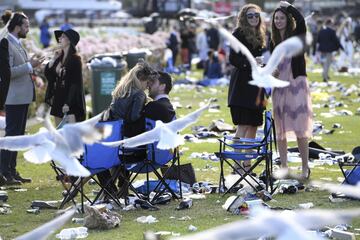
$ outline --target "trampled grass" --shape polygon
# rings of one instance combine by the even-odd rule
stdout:
[[[179,233],[183,235],[189,234],[188,225],[195,225],[199,231],[240,219],[244,217],[232,215],[221,208],[227,197],[222,197],[217,194],[206,195],[206,200],[194,200],[194,204],[191,209],[180,211],[175,210],[178,203],[174,201],[167,205],[161,206],[159,211],[136,210],[127,212],[121,211],[122,219],[120,227],[110,230],[90,230],[88,239],[121,239],[134,240],[143,239],[143,232],[148,230],[155,231],[169,231]],[[4,239],[12,239],[40,225],[53,218],[55,210],[43,210],[37,215],[26,213],[33,200],[61,200],[62,185],[55,180],[55,174],[48,164],[36,165],[24,161],[20,154],[18,162],[18,168],[22,175],[33,178],[33,183],[21,186],[28,190],[24,192],[17,192],[8,189],[9,199],[7,203],[11,205],[12,214],[6,215],[0,215],[0,236]],[[208,126],[212,120],[223,118],[227,123],[231,123],[229,111],[226,105],[227,99],[227,87],[205,88],[194,88],[190,89],[182,87],[174,90],[171,96],[174,101],[178,101],[185,107],[176,111],[179,117],[197,108],[200,102],[212,97],[216,97],[220,106],[220,113],[204,113],[197,125]],[[330,135],[319,135],[323,138],[316,141],[323,146],[348,152],[360,143],[359,115],[341,116],[330,118],[325,118],[320,115],[321,112],[328,112],[327,108],[314,108],[315,120],[321,120],[325,127],[330,130],[334,123],[339,123],[343,126]],[[182,148],[184,153],[181,157],[181,163],[191,162],[196,171],[196,177],[198,181],[209,181],[217,185],[219,176],[219,163],[208,160],[194,159],[188,158],[192,152],[207,152],[211,153],[218,150],[218,143],[186,143]],[[300,192],[294,195],[274,195],[275,202],[270,202],[269,205],[293,209],[298,208],[298,203],[313,202],[314,206],[320,208],[327,208],[340,209],[360,206],[358,201],[351,201],[340,203],[331,203],[328,199],[329,193],[322,191]],[[311,179],[330,178],[336,183],[338,177],[342,177],[338,167],[325,165],[320,167],[316,166],[312,171]],[[346,98],[342,98],[339,92],[329,94],[334,94],[338,100],[348,105],[347,109],[355,113],[360,104],[354,100],[359,97],[354,94]],[[358,85],[359,77],[341,77],[332,75],[332,79],[342,83],[347,87],[353,84]],[[133,220],[142,215],[152,215],[160,221],[153,224],[140,224]],[[320,74],[309,74],[310,81],[321,81]],[[360,228],[360,218],[353,220],[353,228]],[[192,220],[180,221],[176,219],[188,215]],[[69,222],[63,228],[80,226]],[[193,109],[185,109],[188,104]],[[186,129],[185,133],[191,133],[190,129]],[[315,101],[314,104],[326,102]],[[299,164],[291,164],[291,166],[299,166]],[[52,235],[51,239],[56,238]]]

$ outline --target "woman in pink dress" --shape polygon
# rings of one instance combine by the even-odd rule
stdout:
[[[274,89],[272,97],[276,134],[282,168],[287,168],[287,138],[296,137],[300,154],[302,161],[302,178],[309,178],[310,174],[310,170],[308,164],[308,139],[312,133],[312,110],[310,92],[306,75],[306,66],[304,53],[292,58],[286,58],[279,64],[278,69],[274,72],[274,76],[282,80],[290,82],[289,87]],[[304,18],[299,11],[286,1],[280,1],[280,7],[274,11],[272,21],[272,37],[270,45],[271,53],[277,45],[288,38],[295,35],[302,35],[306,33],[306,27]]]

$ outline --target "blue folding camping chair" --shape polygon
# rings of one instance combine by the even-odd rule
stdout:
[[[145,146],[137,148],[133,148],[129,150],[146,150],[146,158],[140,161],[128,163],[124,162],[126,168],[130,173],[130,185],[135,194],[140,198],[143,196],[139,194],[139,189],[134,191],[133,183],[137,178],[140,174],[146,174],[145,188],[142,192],[148,200],[150,192],[156,192],[155,196],[151,200],[152,203],[156,201],[166,190],[171,193],[172,197],[177,199],[182,198],[181,182],[179,181],[178,187],[176,181],[167,179],[169,174],[172,167],[180,165],[180,160],[178,148],[167,150],[162,150],[157,148],[158,141]],[[145,128],[147,132],[155,127],[155,121],[151,119],[146,118],[145,121],[146,126]],[[167,165],[169,165],[166,171],[162,174],[157,170]],[[152,173],[156,176],[157,180],[153,181],[150,181],[150,174]],[[178,170],[178,175],[177,179],[180,179],[180,174]],[[130,149],[128,149],[122,149],[126,151]]]
[[[273,185],[271,180],[272,168],[272,149],[274,125],[271,113],[271,111],[265,111],[264,132],[264,136],[261,138],[250,139],[246,138],[235,138],[232,136],[225,136],[221,139],[219,139],[219,152],[214,153],[220,158],[220,172],[219,189],[223,189],[224,195],[230,192],[243,180],[247,182],[255,191],[262,190],[263,188],[260,183],[261,182],[252,175],[253,170],[263,161],[265,161],[265,172],[264,172],[266,188],[269,192],[269,186],[272,193],[273,191]],[[225,188],[224,163],[231,167],[232,170],[241,177],[231,186],[227,189]],[[245,169],[240,162],[255,159],[249,169]],[[247,177],[251,178],[254,182],[252,183]]]
[[[97,201],[103,192],[117,204],[120,206],[120,203],[116,196],[116,192],[111,192],[108,187],[111,184],[116,180],[119,174],[118,169],[121,163],[119,156],[119,148],[116,148],[105,146],[99,143],[96,143],[92,145],[84,145],[85,149],[84,154],[81,160],[81,164],[90,171],[91,175],[90,176],[101,189],[92,201],[84,192],[83,185],[90,179],[86,178],[78,178],[71,182],[70,188],[65,187],[66,193],[64,198],[60,206],[61,209],[65,204],[71,200],[75,204],[74,198],[79,191],[81,195],[81,208],[84,212],[83,206],[84,198],[92,205]],[[111,135],[101,141],[108,142],[117,141],[123,139],[123,119],[118,120],[102,122],[97,123],[98,126],[108,124],[112,125],[112,131]],[[104,185],[94,176],[103,171],[113,169],[114,167],[115,171]],[[56,165],[53,162],[52,165],[60,180],[65,173]],[[66,185],[62,182],[64,186]]]

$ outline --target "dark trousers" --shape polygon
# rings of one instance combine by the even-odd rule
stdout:
[[[6,121],[5,136],[12,136],[23,135],[25,131],[27,117],[29,104],[24,104],[22,105],[5,105]],[[12,177],[16,175],[16,164],[17,152],[13,151],[1,150],[0,172],[6,177]]]

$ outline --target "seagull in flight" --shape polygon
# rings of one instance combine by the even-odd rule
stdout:
[[[30,232],[27,233],[16,238],[14,239],[17,240],[36,240],[47,239],[48,236],[54,233],[54,231],[55,231],[62,226],[75,214],[76,210],[75,208],[74,208],[67,211],[58,217],[35,229]]]
[[[341,193],[347,196],[355,198],[360,199],[360,186],[359,184],[354,186],[355,185],[341,184],[327,183],[319,181],[312,181],[311,183],[312,185],[328,191],[332,193]]]
[[[156,121],[155,128],[151,130],[138,135],[137,136],[114,142],[101,142],[101,144],[112,147],[117,147],[121,145],[126,148],[131,148],[139,146],[144,145],[158,141],[157,149],[171,149],[176,147],[184,143],[184,139],[177,133],[190,125],[196,122],[202,112],[209,108],[210,104],[213,100],[211,98],[208,103],[202,107],[195,111],[183,117],[173,121],[165,124],[161,121]]]
[[[217,22],[223,18],[209,18],[207,19],[198,17],[194,20],[200,20],[216,26],[223,37],[228,40],[231,47],[237,53],[241,52],[248,60],[251,66],[252,72],[252,76],[253,80],[248,83],[259,87],[266,88],[278,88],[287,87],[290,83],[276,78],[272,75],[273,73],[281,62],[283,58],[290,58],[297,55],[303,51],[305,47],[305,43],[304,39],[300,36],[295,36],[291,37],[277,45],[270,57],[266,66],[262,67],[258,66],[257,62],[247,47],[243,44],[227,30]]]
[[[53,160],[61,165],[68,175],[84,177],[89,176],[90,172],[82,166],[77,158],[84,152],[84,144],[91,144],[105,138],[111,134],[112,128],[110,125],[105,125],[101,127],[97,127],[96,124],[101,118],[101,114],[82,122],[64,125],[61,129],[55,129],[50,120],[50,116],[48,111],[45,118],[44,123],[45,128],[41,128],[38,133],[32,135],[8,136],[0,138],[0,149],[4,149],[12,151],[25,151],[24,156],[25,160],[37,164],[44,163]]]
[[[316,209],[292,211],[287,210],[282,212],[269,210],[261,207],[253,209],[250,214],[254,217],[248,220],[242,220],[220,226],[195,234],[172,239],[173,240],[190,240],[194,239],[199,240],[216,240],[220,239],[224,240],[243,239],[257,239],[263,237],[275,237],[282,240],[288,239],[297,240],[319,240],[324,238],[308,233],[306,229],[318,229],[324,226],[342,224],[350,221],[351,219],[360,215],[360,209],[338,210],[329,209],[331,210]]]

